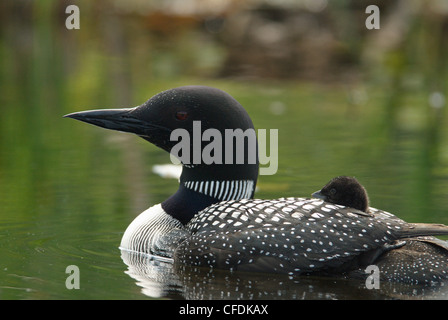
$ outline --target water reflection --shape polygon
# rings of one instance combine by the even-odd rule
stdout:
[[[235,272],[173,264],[171,259],[162,258],[121,250],[121,256],[128,269],[125,273],[135,280],[137,285],[142,288],[141,292],[147,296],[154,298],[185,299],[190,300],[255,300],[260,299],[279,300],[304,299],[327,300],[354,299],[417,299],[448,299],[448,283],[443,283],[437,286],[413,286],[397,283],[382,282],[379,289],[366,289],[364,281],[331,278],[304,276],[295,278],[291,278],[285,275]]]
[[[121,250],[121,257],[128,268],[126,272],[129,276],[136,280],[136,284],[140,287],[142,287],[142,293],[153,298],[160,298],[178,294],[182,297],[181,283],[180,279],[174,271],[172,260],[145,254],[141,254],[125,250]]]

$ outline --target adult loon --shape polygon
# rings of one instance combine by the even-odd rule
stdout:
[[[380,271],[381,278],[387,280],[398,280],[403,283],[409,283],[413,284],[418,283],[428,284],[435,283],[447,279],[448,274],[448,242],[429,236],[423,236],[405,239],[380,249],[377,253],[377,259],[374,259],[376,264]],[[313,197],[319,198],[325,201],[354,208],[365,212],[369,212],[369,199],[367,191],[361,183],[354,177],[338,176],[329,181],[322,189],[312,194]]]
[[[428,235],[448,234],[448,227],[443,225],[408,223],[386,212],[371,207],[369,213],[316,199],[304,198],[283,198],[271,200],[252,199],[258,175],[258,157],[254,164],[248,161],[253,146],[246,142],[244,146],[244,164],[230,164],[218,161],[210,164],[198,163],[184,163],[178,191],[162,203],[152,206],[135,218],[125,231],[120,247],[125,250],[167,257],[177,263],[245,271],[273,272],[294,275],[317,273],[333,274],[355,270],[372,261],[362,258],[400,239]],[[193,135],[194,121],[200,121],[203,135],[211,128],[224,134],[226,129],[240,129],[244,131],[254,128],[251,120],[244,108],[230,95],[218,89],[202,86],[185,86],[161,92],[136,108],[95,110],[72,113],[68,117],[109,129],[134,133],[166,151],[170,152],[178,140],[173,142],[170,135],[178,128],[183,128]],[[200,152],[208,147],[202,145]],[[194,153],[194,146],[191,140],[191,148]],[[227,147],[222,140],[222,148]]]

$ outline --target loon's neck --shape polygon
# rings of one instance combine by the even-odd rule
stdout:
[[[180,184],[178,191],[170,197],[161,203],[161,205],[164,211],[181,222],[182,224],[186,224],[196,213],[205,208],[216,202],[215,199],[204,194],[191,190],[187,188]]]
[[[183,166],[179,187],[176,193],[164,201],[161,205],[163,209],[167,213],[184,224],[188,223],[196,213],[215,203],[223,201],[247,198],[252,198],[254,193],[258,171],[258,163],[254,164],[234,165],[212,165],[204,166],[199,165]]]
[[[250,180],[217,180],[203,181],[185,181],[181,183],[177,192],[160,204],[164,211],[184,224],[188,223],[198,212],[215,203],[223,201],[247,198],[252,198],[256,181]]]

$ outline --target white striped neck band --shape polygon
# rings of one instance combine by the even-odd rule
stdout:
[[[218,199],[222,201],[233,200],[246,198],[250,198],[252,196],[254,185],[254,180],[229,180],[215,181],[184,181],[183,184],[185,187],[196,192],[201,193],[214,198]]]

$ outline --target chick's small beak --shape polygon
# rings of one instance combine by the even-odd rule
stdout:
[[[327,196],[326,196],[321,193],[321,190],[317,191],[313,193],[312,192],[312,197],[324,200],[325,201],[327,201]]]

